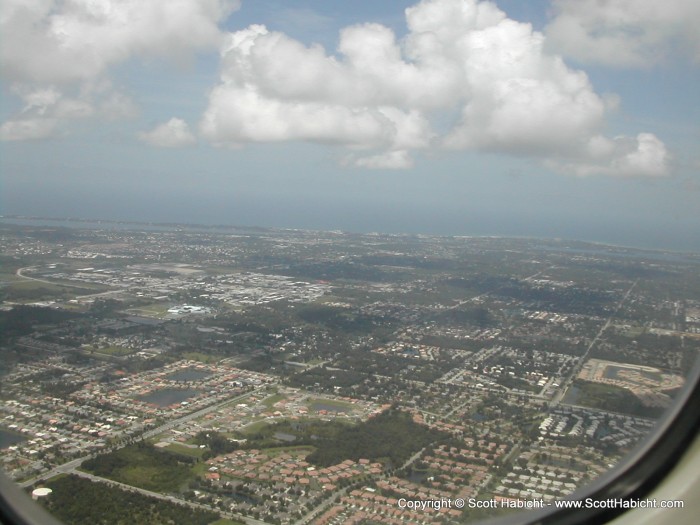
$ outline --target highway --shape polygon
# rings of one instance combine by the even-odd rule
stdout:
[[[637,284],[639,280],[637,278],[619,302],[613,312],[612,312],[589,345],[585,352],[581,357],[577,365],[573,367],[572,371],[566,379],[562,381],[558,391],[555,395],[550,403],[550,407],[554,407],[561,403],[565,395],[568,388],[585,363],[590,352],[603,334],[628,298],[630,294]]]

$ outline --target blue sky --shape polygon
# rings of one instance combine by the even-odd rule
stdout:
[[[0,22],[1,105],[0,110],[0,213],[370,231],[551,236],[700,251],[700,111],[696,93],[700,84],[700,9],[694,0],[532,1],[425,0],[421,2],[267,1],[184,0],[180,2],[88,0],[27,2],[4,0]]]

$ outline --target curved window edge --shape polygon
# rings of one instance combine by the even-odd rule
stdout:
[[[0,470],[0,523],[8,525],[63,525],[60,521],[48,513],[45,509],[35,502],[13,481],[8,478],[5,473]]]

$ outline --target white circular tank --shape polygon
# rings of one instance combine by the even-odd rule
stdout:
[[[38,488],[32,491],[32,497],[35,501],[36,500],[40,498],[45,497],[52,493],[52,489],[48,488]]]

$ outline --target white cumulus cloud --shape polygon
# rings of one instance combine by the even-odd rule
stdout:
[[[660,177],[669,175],[671,156],[663,142],[652,133],[639,133],[636,138],[622,137],[617,137],[610,139],[600,136],[593,137],[589,143],[587,156],[576,160],[570,160],[564,161],[551,159],[547,162],[552,168],[580,176],[596,175],[597,174],[627,177],[631,176]]]
[[[669,154],[660,138],[643,130],[634,137],[604,137],[605,119],[614,106],[614,97],[597,95],[586,74],[569,66],[552,49],[560,49],[572,56],[577,45],[598,57],[606,56],[628,66],[643,56],[657,57],[680,40],[700,48],[696,25],[699,2],[678,0],[655,2],[648,0],[556,0],[554,17],[545,34],[507,17],[493,2],[473,0],[422,0],[405,11],[407,32],[401,39],[389,28],[377,23],[355,24],[340,31],[337,49],[331,52],[318,45],[307,45],[281,32],[257,25],[226,34],[218,26],[241,3],[237,0],[0,0],[0,65],[5,79],[24,106],[2,125],[1,140],[29,140],[61,134],[74,119],[116,118],[136,114],[135,104],[111,85],[110,74],[115,67],[130,60],[157,57],[180,61],[197,52],[220,50],[220,79],[209,92],[208,105],[198,124],[199,136],[218,146],[239,147],[250,142],[310,141],[349,149],[344,161],[365,168],[406,168],[412,166],[415,152],[444,149],[497,152],[539,158],[563,173],[656,176],[669,173]],[[142,140],[161,147],[179,147],[197,142],[185,121],[175,118],[139,135]]]
[[[26,109],[6,122],[6,129],[37,129],[59,131],[65,123],[74,118],[82,118],[89,114],[111,118],[134,113],[134,104],[124,95],[113,89],[108,81],[110,68],[133,58],[162,57],[176,61],[185,60],[195,52],[218,49],[223,35],[217,24],[240,5],[237,0],[0,0],[0,33],[3,37],[0,49],[0,66],[5,80],[25,91],[56,93],[63,100],[61,108],[53,107],[54,114],[47,116]],[[13,137],[32,137],[33,133],[12,133]],[[68,103],[69,92],[74,103]],[[43,101],[45,108],[53,105]],[[26,104],[27,99],[19,94]],[[48,119],[43,125],[38,122]]]
[[[374,169],[403,169],[413,167],[413,160],[407,150],[393,150],[374,155],[364,156],[354,158],[350,156],[346,162],[350,162],[359,167]]]
[[[50,118],[25,118],[27,119],[5,121],[0,127],[0,140],[7,141],[20,141],[44,139],[53,135],[57,124],[56,119]]]
[[[565,55],[584,62],[597,63],[611,66],[642,67],[651,66],[672,55],[684,55],[700,63],[700,3],[696,0],[554,0],[554,16],[545,31],[551,48]]]
[[[15,85],[12,90],[24,103],[22,110],[12,118],[3,123],[1,127],[0,140],[12,141],[31,140],[48,138],[60,132],[60,123],[66,119],[84,119],[95,115],[96,111],[90,102],[79,96],[75,97],[67,96],[60,91],[53,87],[43,88],[32,88],[31,86]]]
[[[171,57],[175,60],[194,51],[214,48],[219,45],[221,34],[217,24],[239,3],[221,0],[73,0],[3,0],[0,26],[3,36],[3,44],[0,48],[0,61],[4,75],[16,81],[27,82],[57,83],[93,79],[101,74],[110,66],[136,56],[150,55]]]
[[[263,26],[253,26],[232,34],[223,52],[222,82],[212,90],[208,106],[201,123],[201,133],[215,143],[234,145],[255,141],[266,142],[303,140],[343,145],[363,149],[376,147],[409,148],[425,148],[431,137],[430,124],[418,110],[389,104],[394,99],[389,95],[375,92],[376,83],[366,77],[362,71],[356,72],[352,66],[325,55],[320,47],[308,48],[280,33],[270,32]],[[377,28],[371,26],[367,31],[372,32]],[[377,80],[382,78],[377,71]]]
[[[14,84],[10,91],[24,103],[22,109],[1,125],[4,132],[0,136],[0,140],[31,140],[39,138],[48,138],[65,132],[66,124],[72,121],[90,118],[102,118],[111,119],[131,116],[136,113],[135,107],[129,98],[113,90],[108,82],[102,82],[77,89],[71,88],[58,89],[56,86],[38,87],[32,84]]]
[[[666,173],[668,155],[662,142],[652,134],[641,134],[636,138],[607,139],[600,134],[615,98],[596,94],[585,73],[568,67],[560,56],[546,51],[546,37],[527,24],[511,20],[492,2],[472,0],[424,0],[406,10],[407,35],[399,40],[391,29],[375,23],[350,26],[341,31],[336,55],[317,45],[309,46],[258,24],[230,34],[221,49],[221,79],[210,93],[209,104],[200,122],[201,135],[217,145],[239,146],[247,142],[302,141],[337,144],[365,153],[355,153],[344,159],[364,168],[410,168],[412,152],[433,148],[490,151],[539,157],[565,172],[652,175]],[[454,124],[439,131],[435,121],[450,122]]]
[[[168,148],[174,148],[188,146],[196,143],[196,139],[190,130],[186,122],[178,118],[172,118],[169,121],[157,126],[152,130],[148,132],[143,132],[139,134],[139,138],[143,141],[154,146]]]

